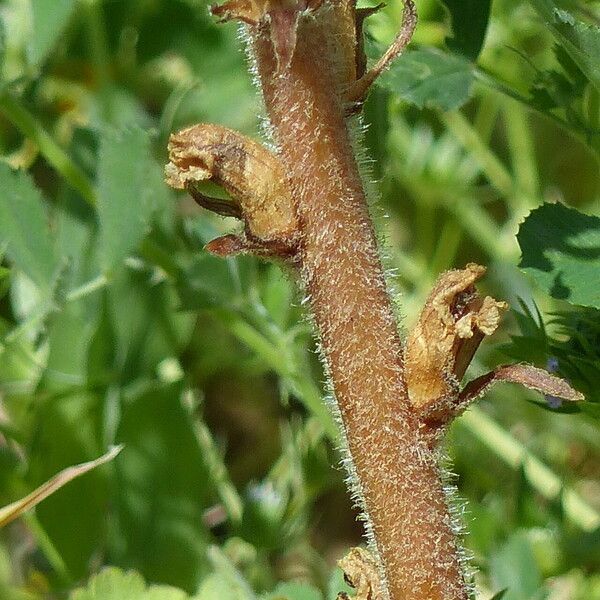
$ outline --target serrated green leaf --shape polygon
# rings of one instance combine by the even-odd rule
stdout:
[[[0,245],[7,242],[7,254],[13,264],[27,275],[44,293],[50,290],[55,277],[58,263],[56,253],[50,235],[43,200],[40,192],[28,174],[20,171],[14,171],[6,164],[0,162]]]
[[[447,40],[448,47],[454,51],[472,60],[476,60],[484,43],[490,12],[491,0],[441,0],[446,6],[450,14],[452,26],[453,37]]]
[[[600,308],[600,288],[598,281],[600,270],[600,218],[584,214],[560,204],[545,204],[530,213],[521,226],[517,236],[522,253],[520,267],[532,276],[536,282],[554,298],[565,300],[573,304],[591,307]]]
[[[148,134],[139,128],[131,128],[126,130],[105,132],[101,141],[99,156],[98,183],[98,212],[100,224],[100,248],[104,269],[111,270],[119,266],[130,253],[135,250],[145,235],[153,208],[150,191],[147,186],[150,169],[154,166],[150,157],[150,143]]]
[[[31,4],[33,31],[28,48],[28,55],[30,63],[36,66],[41,65],[54,46],[67,25],[76,5],[76,0],[31,0]]]
[[[579,21],[573,14],[560,8],[554,0],[529,0],[546,23],[556,38],[593,84],[596,88],[600,90],[600,41],[600,28]]]
[[[472,66],[466,59],[432,48],[426,48],[407,52],[398,58],[389,70],[380,79],[380,84],[391,91],[420,108],[428,107],[446,111],[456,109],[469,100],[474,79]]]
[[[147,586],[141,575],[131,571],[126,572],[114,567],[109,567],[92,577],[85,588],[81,588],[73,591],[70,596],[70,600],[186,600],[190,598],[184,591],[170,586]]]

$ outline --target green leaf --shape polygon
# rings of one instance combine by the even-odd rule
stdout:
[[[28,56],[30,63],[36,66],[41,64],[55,45],[67,25],[76,5],[76,0],[31,0],[31,6],[33,25],[33,31],[28,48]]]
[[[0,245],[7,243],[7,255],[15,266],[21,270],[44,292],[49,292],[55,279],[58,263],[56,254],[50,235],[47,218],[41,193],[28,174],[21,171],[14,171],[4,163],[0,163]]]
[[[238,259],[233,258],[223,259],[203,251],[194,255],[181,271],[178,282],[178,288],[181,301],[181,308],[187,310],[200,310],[205,308],[220,307],[233,304],[240,299],[241,291],[239,282]]]
[[[209,573],[206,554],[208,535],[200,516],[212,500],[210,481],[188,414],[181,404],[182,385],[173,385],[155,388],[124,403],[122,416],[116,437],[125,447],[116,466],[117,478],[117,522],[112,547],[113,562],[134,565],[147,579],[180,587],[189,591],[195,590],[201,578]]]
[[[208,548],[207,554],[216,575],[218,575],[227,586],[232,599],[239,600],[258,600],[250,585],[231,560],[218,546],[214,545]],[[200,600],[204,600],[201,595]]]
[[[536,563],[531,545],[524,533],[518,531],[513,533],[506,543],[490,558],[490,574],[496,588],[507,588],[502,600],[541,600],[540,589],[542,581],[539,569]]]
[[[81,300],[67,303],[60,311],[52,312],[47,319],[47,327],[49,347],[49,352],[46,367],[42,381],[46,389],[54,390],[67,389],[74,385],[86,385],[87,363],[89,347],[100,317],[100,302],[87,301]],[[99,299],[98,295],[94,295],[91,300]]]
[[[125,268],[114,273],[108,290],[108,314],[113,338],[112,345],[122,380],[129,381],[144,375],[154,377],[157,365],[163,360],[178,355],[189,339],[192,332],[195,319],[194,314],[177,311],[177,300],[169,282],[154,280],[152,269],[136,270]]]
[[[36,433],[29,448],[30,468],[27,479],[30,485],[36,486],[46,481],[60,470],[73,464],[95,459],[102,452],[101,431],[101,398],[90,393],[78,393],[51,398],[37,409],[35,428]],[[69,484],[44,501],[36,510],[36,515],[64,562],[70,574],[76,579],[86,575],[91,557],[99,552],[105,537],[107,524],[106,515],[108,504],[107,471],[96,470]]]
[[[102,137],[99,156],[98,185],[98,212],[100,224],[100,247],[104,269],[111,270],[120,265],[129,254],[136,249],[147,231],[153,207],[152,196],[147,184],[150,172],[154,165],[150,157],[150,143],[148,134],[137,127],[119,131],[109,130]]]
[[[0,73],[4,67],[7,50],[7,34],[5,22],[2,20],[0,20]]]
[[[10,285],[10,270],[4,267],[0,267],[0,300],[5,296],[9,289]]]
[[[220,574],[215,573],[210,575],[203,580],[198,593],[198,600],[247,600],[244,594],[233,584]]]
[[[598,58],[600,54],[600,30],[597,26],[589,25],[578,20],[570,13],[557,7],[557,3],[552,0],[529,0],[542,17],[556,38],[597,89],[600,90],[600,62]]]
[[[472,60],[476,60],[484,43],[490,12],[491,0],[442,0],[450,14],[452,26],[453,37],[447,40],[448,47],[454,51]]]
[[[584,214],[560,204],[545,204],[530,213],[521,226],[517,236],[522,253],[520,267],[532,276],[537,283],[552,296],[579,305],[600,308],[600,287],[597,282],[600,271],[600,218]]]
[[[261,600],[322,600],[323,598],[322,594],[315,588],[307,584],[292,582],[288,582],[284,583],[281,583],[276,587],[274,591],[263,596]]]
[[[380,79],[380,84],[391,91],[420,108],[428,107],[446,111],[456,109],[469,100],[474,79],[472,66],[466,59],[432,48],[427,48],[407,52],[398,58],[391,67]]]
[[[184,591],[168,586],[147,586],[142,576],[135,572],[124,572],[114,567],[109,567],[92,577],[85,588],[75,590],[69,595],[70,600],[188,600],[189,596]]]
[[[97,223],[95,211],[75,192],[65,186],[56,199],[53,216],[53,228],[52,233],[55,240],[58,254],[69,263],[70,277],[68,283],[70,288],[80,286],[97,276],[100,272],[97,243]]]
[[[350,596],[354,590],[345,580],[344,572],[341,568],[337,567],[333,569],[333,570],[329,579],[327,590],[327,600],[337,600],[339,593],[344,592]]]

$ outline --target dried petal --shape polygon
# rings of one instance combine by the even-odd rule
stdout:
[[[371,554],[366,550],[356,547],[351,549],[347,555],[338,562],[338,566],[344,571],[344,577],[347,583],[357,590],[353,600],[383,600],[384,596],[382,591],[379,572],[377,563]],[[343,592],[338,595],[337,600],[345,600],[349,597]]]
[[[484,337],[494,332],[507,305],[490,297],[482,299],[477,295],[474,284],[487,271],[484,267],[470,263],[465,269],[448,271],[440,276],[428,298],[416,325],[408,337],[405,356],[407,388],[411,402],[416,408],[421,409],[443,398],[452,398],[458,396],[458,384],[476,349]]]
[[[456,342],[454,350],[455,358],[453,373],[457,380],[461,380],[483,338],[492,335],[499,326],[502,316],[508,308],[508,304],[503,301],[498,301],[488,296],[484,298],[474,297],[468,305],[469,313],[456,325],[460,331],[459,338]]]
[[[295,211],[284,168],[276,156],[258,143],[236,132],[220,126],[201,124],[189,128],[171,136],[169,144],[169,163],[166,168],[166,179],[168,184],[177,189],[186,189],[203,206],[218,213],[242,218],[246,226],[246,236],[250,246],[279,249],[293,245],[297,228]],[[210,180],[224,188],[232,198],[231,202],[207,197],[196,189],[199,182]]]
[[[518,383],[530,389],[535,390],[544,394],[572,402],[584,400],[584,396],[576,390],[566,381],[553,375],[542,369],[524,364],[517,364],[498,367],[493,371],[475,379],[465,386],[459,397],[460,403],[466,405],[480,397],[495,383],[503,382]]]

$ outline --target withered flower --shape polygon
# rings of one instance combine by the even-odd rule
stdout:
[[[199,124],[171,136],[168,148],[170,161],[166,167],[166,182],[176,189],[185,189],[202,206],[222,216],[232,216],[244,221],[245,231],[243,235],[227,235],[211,242],[207,249],[215,254],[226,255],[247,251],[263,254],[285,255],[293,252],[297,225],[295,211],[284,168],[276,156],[262,145],[239,133],[221,126],[208,124]],[[231,201],[210,197],[199,191],[198,184],[209,180],[222,187],[231,197]]]
[[[524,364],[502,366],[466,384],[461,391],[460,382],[482,340],[495,332],[508,305],[488,296],[481,298],[473,285],[487,272],[483,266],[470,263],[464,269],[448,271],[440,275],[425,304],[417,323],[408,337],[405,353],[406,381],[410,402],[420,415],[422,422],[437,433],[449,422],[496,382],[507,382],[518,383],[534,390],[569,401],[583,400],[583,396],[566,382],[542,369]]]

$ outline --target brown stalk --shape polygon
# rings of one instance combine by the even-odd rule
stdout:
[[[291,67],[284,75],[274,78],[275,59],[268,37],[258,34],[253,41],[266,105],[302,224],[301,276],[307,291],[345,430],[349,454],[358,480],[354,492],[367,516],[375,552],[379,557],[391,600],[449,598],[466,598],[455,540],[435,459],[426,445],[410,407],[403,378],[402,349],[393,310],[387,290],[345,112],[344,93],[348,83],[334,53],[320,51],[331,46],[340,17],[329,7],[319,20],[302,22]]]
[[[237,133],[212,125],[198,125],[171,137],[167,180],[175,187],[189,190],[202,205],[217,212],[241,216],[245,231],[210,242],[209,249],[219,254],[252,252],[286,260],[296,268],[308,297],[342,423],[353,495],[363,510],[372,557],[362,552],[352,552],[344,566],[361,600],[465,600],[467,596],[456,533],[448,508],[438,465],[438,442],[447,424],[474,394],[460,396],[459,381],[482,338],[495,330],[505,304],[475,295],[474,283],[486,270],[474,264],[440,277],[404,350],[386,284],[355,153],[353,114],[364,99],[372,82],[409,41],[416,22],[413,3],[407,0],[402,30],[384,57],[363,74],[365,62],[360,38],[364,14],[349,0],[234,0],[212,10],[224,20],[235,18],[245,22],[278,154],[273,154]],[[199,182],[211,178],[230,192],[232,206],[206,198],[196,190]],[[529,382],[526,366],[509,381]],[[501,376],[474,385],[478,392]],[[543,390],[549,385],[546,379],[536,387]]]

